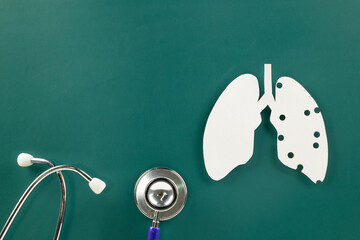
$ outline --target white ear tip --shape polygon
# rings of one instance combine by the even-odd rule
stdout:
[[[91,189],[95,194],[99,194],[105,189],[106,185],[107,184],[103,181],[97,178],[93,178],[89,183],[89,185]]]
[[[32,165],[33,163],[32,164],[31,159],[34,157],[31,155],[26,153],[22,153],[18,155],[17,162],[19,166],[23,167],[27,167]]]

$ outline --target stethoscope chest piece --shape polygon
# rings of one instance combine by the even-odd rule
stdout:
[[[163,168],[153,168],[141,175],[135,186],[135,198],[136,204],[142,213],[149,218],[162,221],[170,219],[176,216],[184,207],[187,197],[187,190],[185,182],[180,175],[171,169]]]

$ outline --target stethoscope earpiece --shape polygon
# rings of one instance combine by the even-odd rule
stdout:
[[[32,165],[33,164],[32,159],[35,158],[31,155],[27,153],[23,153],[19,154],[17,158],[17,162],[20,167],[27,167]]]
[[[158,226],[160,221],[169,220],[179,214],[184,207],[187,199],[187,190],[185,182],[181,176],[176,172],[167,168],[153,168],[142,174],[135,185],[135,201],[137,206],[142,213],[149,218],[153,219],[153,223],[149,230],[148,240],[155,240],[159,239],[160,229]]]

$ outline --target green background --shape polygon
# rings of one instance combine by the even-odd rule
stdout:
[[[4,223],[21,194],[32,180],[47,167],[38,165],[23,169],[17,166],[16,158],[19,153],[26,152],[51,160],[57,164],[72,164],[107,182],[107,189],[99,196],[93,194],[82,179],[73,173],[65,172],[68,188],[68,207],[61,239],[146,239],[148,227],[152,222],[141,214],[134,203],[133,190],[137,177],[150,168],[160,166],[172,168],[182,175],[188,186],[188,201],[183,211],[174,219],[161,223],[162,239],[360,239],[359,113],[360,63],[360,2],[356,0],[326,1],[245,0],[241,1],[193,1],[27,0],[0,0],[0,176],[0,224]],[[307,89],[321,107],[327,129],[329,148],[329,164],[325,182],[315,185],[305,176],[284,166],[276,157],[276,132],[269,122],[269,109],[262,113],[263,122],[256,131],[254,155],[247,165],[238,167],[221,182],[212,181],[206,173],[202,156],[202,136],[208,114],[219,95],[234,78],[245,73],[251,73],[258,77],[263,92],[263,63],[272,63],[274,81],[284,75],[296,79]],[[8,234],[7,239],[51,239],[57,218],[60,192],[55,174],[42,183],[26,203]]]

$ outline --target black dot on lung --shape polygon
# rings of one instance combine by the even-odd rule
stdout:
[[[313,145],[313,146],[315,149],[319,148],[319,143],[315,142]]]
[[[286,115],[281,114],[279,117],[280,120],[283,121],[284,121],[286,117],[284,116]]]
[[[283,135],[279,135],[278,138],[279,141],[283,141],[284,140],[284,136]]]
[[[297,167],[296,171],[297,170],[298,171],[302,171],[303,169],[303,165],[302,164],[298,164]]]
[[[320,108],[318,107],[317,106],[314,110],[315,113],[320,113]]]
[[[320,133],[317,131],[314,132],[314,137],[319,138],[320,137]]]
[[[305,110],[304,112],[305,116],[309,116],[310,115],[310,111],[309,110]]]
[[[277,83],[276,87],[277,85],[277,89],[278,87],[279,89],[282,88],[283,84],[282,86],[282,83],[278,82],[280,83]]]
[[[294,157],[294,153],[293,152],[289,152],[288,154],[288,158],[290,158],[290,159]]]

